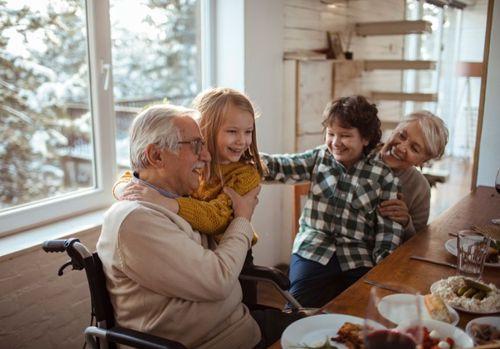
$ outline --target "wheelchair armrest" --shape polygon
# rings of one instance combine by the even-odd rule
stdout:
[[[130,329],[116,326],[109,329],[103,329],[92,326],[86,328],[85,332],[86,338],[93,337],[98,337],[106,340],[107,342],[125,345],[140,349],[187,349],[185,346],[178,342],[164,338]]]
[[[126,328],[118,327],[114,327],[111,329],[107,330],[107,336],[108,340],[116,343],[121,344],[127,345],[143,349],[186,349],[186,347],[180,343],[175,341],[169,340],[164,338],[141,332]]]
[[[275,283],[281,290],[285,291],[290,288],[290,282],[287,276],[280,271],[279,269],[271,267],[267,267],[252,265],[253,266],[243,268],[243,269],[240,275],[241,279],[249,279],[267,281],[271,281]]]

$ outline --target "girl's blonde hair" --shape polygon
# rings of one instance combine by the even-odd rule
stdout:
[[[258,117],[252,104],[248,97],[244,94],[236,90],[229,88],[212,88],[201,92],[193,101],[193,108],[197,109],[201,115],[199,122],[202,135],[207,143],[207,147],[212,159],[210,165],[210,174],[209,181],[217,178],[222,181],[220,171],[217,171],[217,165],[220,159],[220,155],[217,149],[217,136],[218,132],[221,128],[230,107],[233,106],[243,111],[249,112],[253,118],[253,123],[252,142],[249,148],[245,152],[240,160],[245,163],[253,164],[262,178],[264,172],[257,146],[257,142],[255,122],[255,118]]]

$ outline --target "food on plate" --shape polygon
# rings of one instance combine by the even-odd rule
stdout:
[[[293,346],[292,349],[338,349],[332,342],[342,343],[350,349],[365,349],[363,338],[363,325],[351,323],[346,321],[340,328],[337,332],[337,336],[329,338],[327,337],[323,340],[319,340],[314,343],[302,343],[296,346]]]
[[[349,349],[364,349],[365,347],[364,345],[362,331],[363,333],[363,326],[359,324],[354,324],[349,322],[345,322],[337,332],[337,336],[332,338],[332,340],[341,343],[345,344]]]
[[[443,300],[438,295],[428,294],[424,296],[424,304],[430,315],[433,319],[444,322],[449,323],[454,322],[451,315]]]
[[[434,330],[430,331],[427,327],[423,326],[422,343],[421,349],[454,349],[455,345],[455,341],[450,337],[443,337],[438,331]],[[418,329],[415,327],[410,327],[405,331],[414,337],[418,337]]]
[[[425,326],[423,329],[423,339],[422,348],[425,349],[453,349],[455,344],[454,340],[449,337],[442,338],[438,331],[434,330],[430,331]]]
[[[437,281],[431,287],[431,293],[442,298],[444,302],[453,307],[457,307],[463,310],[478,313],[491,313],[500,311],[500,291],[494,284],[487,284],[469,279],[462,276],[453,276],[448,278]]]
[[[489,294],[493,290],[486,285],[480,283],[470,279],[464,278],[465,286],[463,286],[456,291],[457,296],[476,299],[481,300]]]
[[[485,262],[488,263],[498,263],[499,261],[500,241],[500,240],[491,239],[486,258]]]
[[[499,259],[498,257],[499,253],[498,245],[499,241],[498,240],[495,244],[495,247],[491,246],[488,249],[487,255],[485,261],[487,263],[498,263]]]
[[[477,344],[487,344],[495,341],[499,341],[498,343],[500,348],[500,329],[488,324],[473,323],[470,328],[470,332],[476,343]]]
[[[338,349],[337,347],[332,345],[328,339],[328,337],[327,337],[324,342],[324,343],[316,345],[308,345],[302,344],[298,346],[293,346],[290,348],[295,349]]]

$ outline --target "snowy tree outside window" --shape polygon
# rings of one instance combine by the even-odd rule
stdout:
[[[0,169],[2,173],[0,188],[0,212],[81,190],[96,187],[93,138],[89,75],[86,7],[85,0],[0,0]],[[112,65],[116,121],[117,164],[123,168],[128,167],[128,128],[132,119],[144,106],[166,100],[187,106],[200,89],[200,49],[199,0],[110,0],[112,53],[113,57]]]
[[[200,90],[201,83],[200,64],[200,49],[199,0],[110,0],[110,7],[115,109],[117,116],[117,137],[116,141],[117,161],[120,171],[129,167],[128,129],[135,114],[145,106],[166,100],[172,103],[189,106],[193,98]]]

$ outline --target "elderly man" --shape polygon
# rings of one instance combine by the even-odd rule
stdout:
[[[107,285],[115,311],[118,324],[178,341],[189,347],[204,348],[249,348],[263,344],[261,333],[266,336],[265,325],[277,319],[276,314],[270,317],[263,313],[252,316],[246,306],[241,303],[242,291],[237,279],[244,262],[246,252],[251,246],[253,231],[250,220],[257,201],[258,187],[243,197],[238,196],[235,192],[228,192],[232,199],[235,217],[217,246],[207,237],[196,232],[184,219],[165,208],[145,201],[121,201],[114,204],[107,213],[97,245],[97,250],[102,261],[107,280]],[[137,116],[132,125],[130,144],[130,157],[137,181],[141,181],[168,197],[187,196],[199,187],[200,172],[210,159],[198,126],[194,119],[197,115],[197,111],[170,105],[160,105],[148,108]],[[277,316],[282,328],[294,319],[283,320]]]

